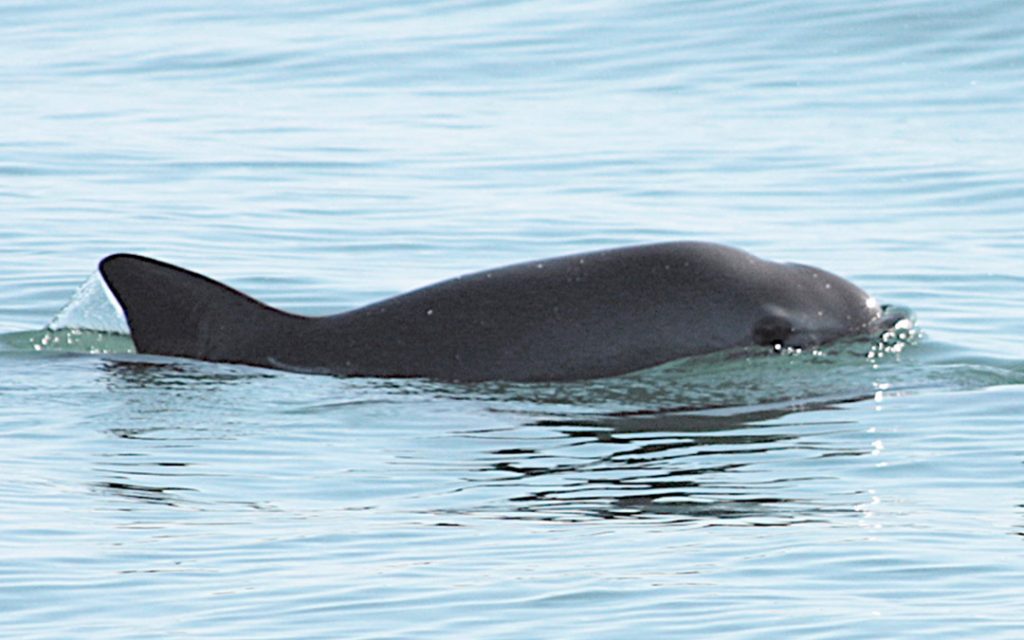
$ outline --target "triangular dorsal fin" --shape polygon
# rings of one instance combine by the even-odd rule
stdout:
[[[228,362],[261,364],[265,357],[259,351],[270,332],[287,330],[288,325],[302,319],[268,306],[238,291],[204,276],[150,258],[127,254],[114,254],[101,261],[100,271],[106,284],[119,302],[126,316],[137,352]]]

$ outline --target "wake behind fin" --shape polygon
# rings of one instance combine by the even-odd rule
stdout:
[[[301,319],[268,306],[238,291],[204,276],[150,258],[127,254],[114,254],[102,260],[99,266],[101,275],[126,316],[132,339],[139,353],[176,356],[215,361],[261,364],[266,357],[259,352],[266,349],[265,338],[270,332],[286,330],[289,324]]]

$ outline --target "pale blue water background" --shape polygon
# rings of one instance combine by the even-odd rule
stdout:
[[[644,241],[697,238],[737,245],[768,258],[813,263],[849,277],[883,301],[913,308],[922,336],[877,359],[832,352],[772,358],[708,358],[647,374],[577,385],[444,385],[421,381],[345,380],[211,364],[33,351],[11,341],[0,350],[0,636],[7,638],[252,638],[1023,637],[1024,621],[1024,6],[1019,2],[499,2],[247,3],[9,2],[0,4],[0,333],[35,331],[46,325],[108,252],[137,251],[201,271],[292,312],[332,313],[453,275],[520,260]]]

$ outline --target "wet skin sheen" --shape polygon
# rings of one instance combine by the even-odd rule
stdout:
[[[342,376],[421,377],[460,381],[503,380],[528,381],[576,380],[612,376],[658,365],[679,358],[745,346],[811,346],[846,336],[882,331],[881,307],[863,290],[836,275],[814,267],[763,260],[741,250],[711,243],[673,242],[612,249],[517,264],[451,279],[344,313],[323,317],[305,317],[276,310],[206,277],[146,257],[118,254],[104,259],[100,266],[104,280],[123,308],[138,352]]]

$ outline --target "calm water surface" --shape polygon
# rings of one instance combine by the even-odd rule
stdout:
[[[1024,631],[1024,153],[1024,5],[1006,0],[965,3],[910,1],[811,6],[801,2],[309,2],[216,7],[201,3],[43,2],[0,4],[0,241],[0,636],[15,638],[249,638],[1022,637]],[[725,242],[773,259],[814,263],[852,279],[883,301],[913,309],[918,330],[891,349],[856,343],[775,358],[743,353],[704,357],[614,379],[558,385],[339,379],[124,354],[90,355],[41,346],[44,328],[109,252],[141,252],[209,274],[272,304],[305,314],[333,313],[467,271],[573,251],[673,238]]]

